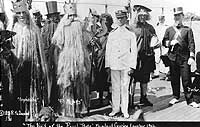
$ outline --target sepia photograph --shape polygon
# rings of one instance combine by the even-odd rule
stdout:
[[[200,126],[200,11],[200,0],[0,0],[0,51],[1,67],[0,90],[0,109],[1,127],[179,127]]]

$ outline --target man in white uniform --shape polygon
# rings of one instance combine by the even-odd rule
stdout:
[[[125,118],[129,118],[128,109],[129,92],[128,91],[130,78],[129,74],[134,72],[136,68],[137,56],[137,48],[136,37],[134,33],[129,31],[127,25],[126,27],[127,19],[127,12],[122,10],[120,10],[116,12],[116,17],[118,21],[118,27],[111,32],[108,37],[107,45],[106,45],[105,66],[106,68],[110,68],[111,70],[112,93],[112,111],[109,115],[109,116],[113,116],[117,114],[120,110],[120,106],[121,106],[121,110]]]
[[[161,80],[165,80],[167,78],[167,74],[169,71],[169,67],[165,67],[165,64],[164,66],[162,59],[161,61],[160,56],[166,54],[168,52],[169,48],[165,48],[162,44],[161,45],[161,47],[154,50],[155,54],[156,68],[156,70],[154,70],[154,75],[159,75],[160,72],[166,75],[162,78],[161,79]],[[163,15],[161,15],[157,18],[159,19],[159,23],[157,24],[156,31],[158,38],[160,42],[160,43],[162,42],[165,32],[165,31],[168,27],[165,23],[165,16]]]

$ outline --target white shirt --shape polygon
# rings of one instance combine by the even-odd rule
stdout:
[[[105,67],[109,67],[113,70],[122,70],[129,69],[131,68],[136,69],[137,57],[137,50],[136,35],[128,30],[125,25],[120,27],[119,27],[109,34],[108,39],[106,46],[105,65]]]

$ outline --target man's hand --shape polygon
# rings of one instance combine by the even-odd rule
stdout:
[[[170,44],[171,45],[173,46],[179,43],[177,40],[172,40]]]
[[[129,76],[134,76],[136,71],[134,70],[136,69],[131,68],[128,73]]]
[[[193,58],[189,58],[188,61],[188,65],[191,65],[195,63],[195,60]]]
[[[106,69],[107,74],[108,73],[112,72],[111,71],[111,70],[108,66]]]

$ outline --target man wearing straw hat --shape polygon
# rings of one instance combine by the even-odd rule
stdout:
[[[106,46],[105,61],[105,67],[111,70],[112,93],[112,112],[108,115],[110,116],[114,116],[119,112],[121,107],[121,111],[123,114],[124,118],[129,118],[128,109],[128,103],[129,91],[128,93],[130,77],[129,75],[133,73],[136,68],[137,58],[137,49],[136,38],[135,34],[129,31],[127,26],[126,26],[128,15],[127,17],[127,12],[123,10],[119,10],[115,13],[118,21],[118,27],[109,34],[108,39]]]
[[[59,23],[57,28],[54,34],[52,39],[52,43],[58,47],[59,47],[59,49],[60,53],[58,57],[57,80],[57,84],[59,87],[59,103],[60,101],[59,109],[59,113],[64,117],[82,117],[83,110],[84,111],[86,111],[89,105],[89,83],[88,85],[89,79],[90,67],[89,54],[86,49],[86,46],[83,37],[83,31],[81,23],[77,18],[77,16],[76,3],[70,3],[72,2],[66,3],[65,1],[65,13],[66,13]]]
[[[195,56],[195,45],[193,33],[191,28],[188,27],[183,25],[183,20],[184,16],[183,9],[182,7],[178,7],[173,9],[174,13],[174,20],[175,22],[173,26],[169,27],[166,31],[164,36],[163,41],[164,46],[169,47],[169,49],[168,56],[171,62],[170,64],[171,82],[172,89],[173,93],[173,98],[169,103],[170,105],[174,105],[175,103],[179,102],[180,96],[180,76],[182,79],[182,83],[184,91],[184,93],[187,104],[191,104],[191,95],[187,88],[191,85],[191,81],[190,72],[191,72],[190,67],[195,61],[194,62]]]

